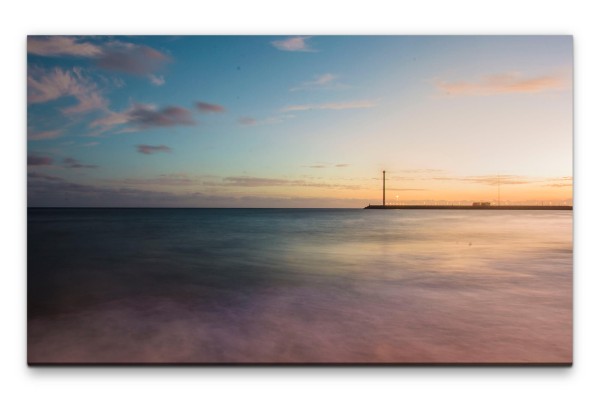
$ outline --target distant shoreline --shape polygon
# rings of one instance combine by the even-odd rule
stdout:
[[[525,205],[495,206],[485,206],[485,207],[466,205],[389,205],[385,206],[379,205],[371,205],[361,208],[324,208],[320,207],[304,208],[263,207],[253,207],[249,208],[239,207],[143,207],[99,206],[90,207],[86,206],[62,206],[58,207],[54,206],[49,207],[33,206],[28,206],[26,210],[88,210],[92,209],[101,210],[200,210],[351,210],[374,209],[426,209],[433,210],[437,209],[476,210],[573,210],[573,206],[547,206]]]
[[[379,205],[369,205],[363,209],[439,209],[449,209],[472,210],[573,210],[573,206],[548,206],[526,205],[516,205],[494,206],[483,206],[461,205],[385,205],[387,206]]]

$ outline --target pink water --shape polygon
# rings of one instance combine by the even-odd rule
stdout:
[[[30,363],[211,363],[348,363],[570,363],[572,359],[572,211],[350,210],[100,210],[29,211],[28,356]]]

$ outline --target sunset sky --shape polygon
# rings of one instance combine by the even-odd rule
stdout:
[[[314,207],[362,207],[369,203],[381,203],[381,170],[387,170],[388,202],[447,201],[497,201],[499,187],[501,202],[572,201],[572,38],[568,36],[303,36],[94,37],[30,36],[27,43],[28,206]]]

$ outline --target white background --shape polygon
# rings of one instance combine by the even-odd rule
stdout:
[[[516,400],[527,399],[560,400],[600,399],[599,307],[598,218],[599,127],[600,15],[593,7],[594,1],[457,0],[447,1],[415,0],[409,2],[304,0],[291,2],[259,0],[239,1],[216,0],[209,2],[172,0],[127,2],[123,0],[81,1],[39,1],[3,2],[0,18],[0,83],[0,127],[2,191],[1,226],[3,259],[0,268],[0,382],[2,398],[7,400],[34,399],[52,400],[159,399],[239,398],[276,399],[405,399]],[[207,368],[203,367],[95,368],[27,368],[26,363],[26,230],[26,157],[26,34],[256,34],[573,34],[575,38],[575,354],[573,368],[472,368],[441,367],[315,368]]]

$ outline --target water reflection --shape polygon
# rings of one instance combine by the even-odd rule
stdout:
[[[28,302],[29,322],[28,353],[30,362],[565,362],[571,361],[572,281],[572,211],[316,210],[87,210],[30,210],[28,229]]]

